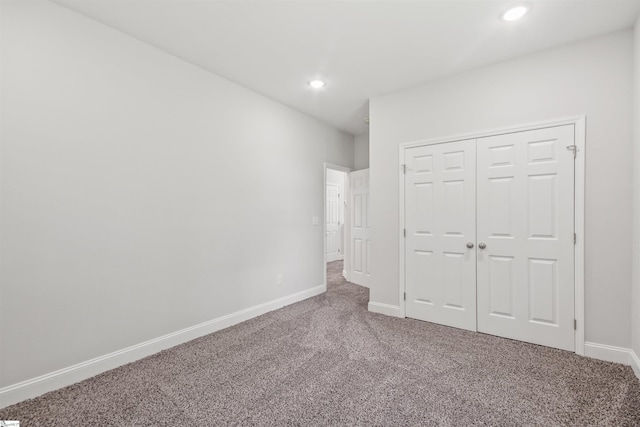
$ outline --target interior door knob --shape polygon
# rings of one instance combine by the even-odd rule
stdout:
[[[466,247],[470,249],[474,247],[474,243],[472,242],[468,242],[466,245]]]
[[[481,249],[485,249],[486,248],[486,244],[484,243],[479,243],[478,247]]]

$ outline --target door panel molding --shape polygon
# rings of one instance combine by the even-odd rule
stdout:
[[[578,355],[585,355],[585,344],[584,281],[584,241],[585,229],[584,224],[585,182],[586,115],[574,116],[506,127],[486,130],[426,140],[411,141],[399,144],[398,167],[398,175],[399,207],[400,218],[398,230],[398,240],[400,259],[398,297],[399,317],[406,317],[406,305],[404,300],[406,275],[405,268],[405,194],[405,155],[408,148],[468,140],[567,125],[573,125],[574,129],[575,160],[574,169],[574,230],[576,234],[574,249],[574,315],[575,319],[574,350]],[[542,140],[530,154],[533,162],[542,162],[551,154]],[[496,152],[493,159],[495,163],[510,162],[509,152]],[[539,227],[545,228],[549,224],[540,224]],[[540,187],[544,188],[544,183],[540,182]]]

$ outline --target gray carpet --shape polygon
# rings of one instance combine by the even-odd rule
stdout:
[[[431,425],[545,425],[608,425],[623,426],[640,425],[640,383],[629,367],[576,356],[572,353],[408,319],[397,319],[367,312],[368,289],[344,281],[341,276],[342,262],[330,263],[328,292],[105,373],[66,388],[0,410],[0,419],[19,419],[22,426],[110,426],[319,425],[414,426]]]

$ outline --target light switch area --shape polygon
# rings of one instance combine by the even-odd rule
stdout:
[[[280,273],[277,277],[277,286],[283,286],[284,281],[283,280],[283,275],[281,274]]]
[[[319,224],[319,217],[317,216],[313,216],[312,219],[312,225],[314,226],[318,226]]]

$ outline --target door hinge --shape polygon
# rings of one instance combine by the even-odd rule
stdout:
[[[406,237],[406,229],[407,228],[403,229],[403,237],[407,238]]]
[[[403,297],[404,301],[406,301],[406,292],[404,292]]]
[[[568,150],[573,152],[574,158],[575,159],[577,155],[577,146],[575,145],[570,145],[566,147],[567,149]]]
[[[574,319],[574,330],[577,330],[577,319]]]
[[[577,242],[577,235],[578,234],[574,233],[574,246]]]
[[[406,164],[402,164],[401,167],[403,175],[404,174],[406,174]]]

